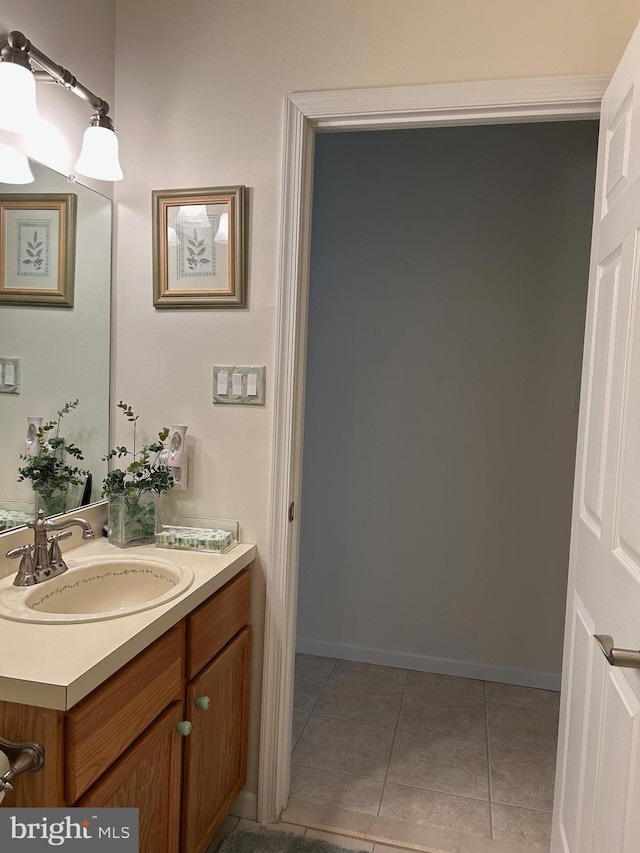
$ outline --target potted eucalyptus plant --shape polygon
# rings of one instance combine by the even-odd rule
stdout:
[[[60,436],[60,424],[63,417],[78,407],[79,399],[66,403],[57,413],[57,419],[53,419],[38,427],[37,434],[40,449],[37,455],[21,454],[20,459],[26,463],[19,470],[18,482],[30,480],[36,497],[36,510],[43,509],[46,516],[64,513],[67,508],[69,488],[82,485],[89,471],[79,467],[73,461],[83,461],[82,451],[73,443]]]
[[[157,440],[143,445],[138,449],[136,441],[138,416],[127,402],[120,401],[117,405],[133,428],[133,438],[132,451],[123,445],[117,446],[104,457],[105,461],[124,460],[123,467],[112,467],[103,481],[103,493],[108,499],[108,534],[110,542],[119,547],[126,547],[154,542],[158,497],[173,488],[174,482],[170,467],[164,464],[161,454],[170,430],[165,427],[159,432]]]

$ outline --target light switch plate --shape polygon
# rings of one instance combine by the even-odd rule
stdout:
[[[19,395],[21,391],[21,358],[0,357],[0,393]],[[12,367],[13,369],[13,377],[12,382],[10,375]],[[7,383],[7,378],[11,381]],[[9,371],[6,370],[9,365]]]
[[[265,378],[266,370],[265,366],[225,366],[219,365],[213,367],[212,400],[214,404],[256,405],[265,406]],[[226,387],[227,394],[218,393],[226,383],[219,381],[219,374],[226,374],[227,378]],[[234,375],[236,379],[236,386],[239,378],[239,393],[234,392]],[[249,392],[253,390],[251,386],[255,383],[255,394]],[[247,378],[252,375],[251,381]]]

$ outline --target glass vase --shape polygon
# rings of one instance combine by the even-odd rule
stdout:
[[[67,500],[68,494],[66,490],[57,490],[45,496],[35,491],[35,503],[36,517],[38,510],[43,509],[45,518],[66,512],[67,506]]]
[[[108,497],[108,538],[110,543],[121,548],[152,544],[155,540],[157,509],[157,494],[153,492],[144,492],[140,494],[128,495],[113,495]]]

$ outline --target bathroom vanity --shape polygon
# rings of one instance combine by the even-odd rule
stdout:
[[[45,747],[44,769],[17,777],[14,792],[6,796],[3,806],[131,806],[140,808],[140,853],[199,853],[205,849],[245,782],[251,630],[249,625],[250,565],[255,556],[255,546],[239,545],[224,555],[159,550],[149,546],[124,552],[148,557],[152,555],[189,565],[195,579],[187,591],[161,606],[119,618],[75,624],[32,624],[0,618],[0,640],[5,650],[0,668],[0,734],[15,741],[37,740]],[[102,539],[73,551],[73,557],[102,558],[118,550]]]

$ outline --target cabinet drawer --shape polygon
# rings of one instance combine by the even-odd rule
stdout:
[[[79,801],[76,807],[111,808],[139,808],[139,853],[178,853],[180,846],[180,793],[183,737],[176,732],[177,724],[182,718],[182,702],[176,702],[167,709]]]
[[[180,623],[140,654],[96,691],[67,713],[65,721],[65,787],[67,802],[72,803],[112,764],[135,739],[166,707],[181,696],[183,671],[182,652],[184,641],[184,623]]]
[[[234,636],[249,621],[250,607],[250,569],[247,567],[218,591],[210,600],[206,602],[187,618],[187,681],[197,674]]]

